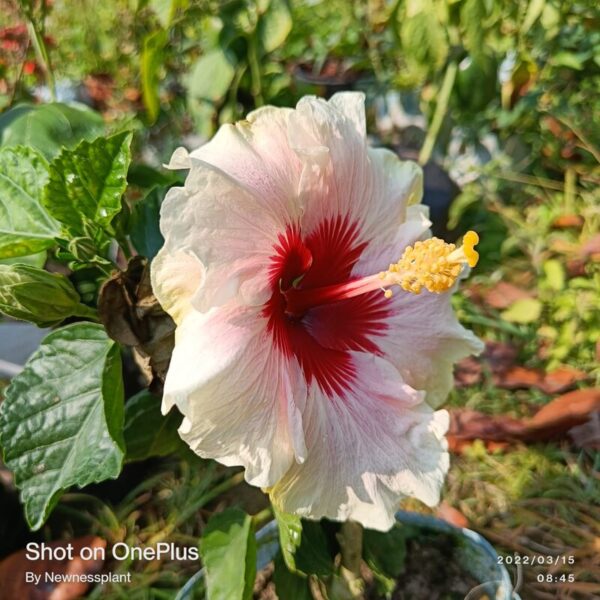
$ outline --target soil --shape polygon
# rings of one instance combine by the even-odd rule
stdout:
[[[398,578],[396,587],[392,594],[392,600],[464,600],[468,593],[480,583],[468,573],[467,573],[454,557],[455,541],[451,536],[436,532],[407,540],[407,551],[404,573]],[[274,565],[270,564],[257,575],[254,591],[254,600],[293,600],[278,596],[272,578]],[[366,583],[365,600],[385,600],[377,592],[372,572],[364,565],[363,576]]]
[[[437,534],[423,538],[414,538],[407,541],[407,550],[405,570],[404,574],[399,578],[397,587],[392,596],[392,600],[463,600],[468,593],[480,583],[464,570],[462,566],[454,559],[455,542],[451,536]],[[369,600],[379,600],[379,596],[370,596]]]

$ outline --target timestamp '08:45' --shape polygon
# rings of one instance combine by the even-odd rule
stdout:
[[[554,575],[550,573],[542,574],[544,573],[540,573],[535,577],[538,583],[575,583],[575,574],[568,574]]]
[[[558,555],[554,556],[550,555],[529,555],[511,554],[513,555],[499,556],[497,558],[497,563],[501,565],[510,565],[514,564],[529,565],[575,565],[575,557],[572,555]]]

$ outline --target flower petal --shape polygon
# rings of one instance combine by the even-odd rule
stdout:
[[[309,233],[323,222],[342,215],[350,221],[358,224],[361,234],[360,241],[367,241],[375,245],[388,244],[395,235],[397,229],[405,220],[407,207],[418,202],[422,194],[422,171],[415,162],[400,160],[396,154],[386,149],[372,149],[367,146],[364,106],[364,94],[347,92],[334,95],[328,102],[314,97],[306,97],[299,102],[296,110],[289,118],[289,142],[304,164],[300,186],[300,200],[307,209],[302,223]]]
[[[278,481],[294,462],[303,460],[306,454],[301,417],[306,390],[299,368],[291,369],[265,337],[265,321],[249,308],[238,308],[228,305],[203,314],[193,311],[188,313],[177,330],[175,347],[165,384],[162,412],[167,412],[174,403],[185,417],[179,431],[181,436],[199,456],[213,458],[226,465],[240,465],[246,467],[246,480],[256,486],[269,486]]]
[[[187,312],[192,308],[191,299],[201,283],[204,271],[203,266],[195,256],[182,251],[172,250],[166,245],[151,262],[151,276],[153,291],[164,310],[172,316],[176,323],[180,323]]]
[[[378,345],[388,359],[397,367],[405,381],[414,388],[427,391],[426,401],[434,408],[442,405],[453,386],[453,364],[466,356],[480,353],[484,347],[483,343],[470,331],[466,329],[458,322],[451,305],[451,293],[437,294],[424,291],[419,296],[398,290],[390,300],[392,313],[388,320],[388,328],[385,335],[378,337]]]
[[[214,306],[222,305],[238,294],[243,304],[262,305],[269,297],[269,283],[267,274],[270,259],[279,234],[294,217],[287,212],[287,207],[267,204],[264,199],[259,198],[214,166],[194,160],[184,187],[170,188],[161,208],[161,230],[165,239],[165,247],[170,253],[177,249],[196,257],[203,264],[204,274],[200,287],[192,301],[197,310],[205,311]]]
[[[293,210],[293,206],[296,202],[298,186],[302,165],[288,144],[288,122],[292,109],[264,107],[250,113],[245,121],[223,125],[211,141],[191,153],[190,157],[211,164],[227,174],[268,204],[282,206],[284,212]]]
[[[352,277],[367,276],[388,269],[390,263],[399,260],[407,246],[412,245],[419,239],[430,237],[430,231],[429,208],[421,203],[406,207],[404,222],[394,225],[392,232],[381,229],[374,241],[368,244],[355,265],[352,272]]]
[[[325,397],[316,386],[311,387],[303,416],[308,457],[303,464],[293,464],[282,480],[269,490],[273,501],[281,510],[314,519],[325,517],[337,520],[353,519],[370,528],[386,530],[393,526],[395,513],[403,497],[415,497],[430,505],[437,504],[449,461],[444,435],[448,426],[447,411],[434,411],[422,401],[423,395],[413,390],[403,382],[397,370],[385,360],[365,353],[353,353],[353,360],[360,377],[345,397]]]

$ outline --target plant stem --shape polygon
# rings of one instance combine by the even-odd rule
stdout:
[[[32,15],[28,15],[27,22],[27,26],[30,38],[33,44],[37,58],[43,69],[46,77],[46,81],[48,86],[52,101],[56,101],[56,90],[53,71],[50,63],[49,56],[42,32],[39,29]]]
[[[262,88],[261,73],[258,52],[258,41],[256,31],[247,37],[248,47],[248,54],[247,56],[250,69],[252,85],[252,94],[254,98],[256,107],[264,106],[264,99],[262,93]]]
[[[260,529],[262,526],[273,518],[273,512],[270,506],[253,515],[252,518],[253,524],[256,530]]]
[[[363,598],[364,584],[360,572],[362,556],[363,529],[360,523],[352,521],[346,521],[342,525],[338,538],[341,550],[341,574],[343,578],[347,583],[351,598],[358,600]]]
[[[454,60],[448,64],[440,90],[434,114],[427,132],[425,140],[419,155],[419,164],[423,165],[427,163],[431,157],[442,124],[447,111],[451,93],[456,77],[458,69],[458,63]]]

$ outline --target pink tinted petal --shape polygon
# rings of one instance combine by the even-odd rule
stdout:
[[[387,361],[361,353],[353,353],[352,358],[359,376],[352,388],[344,397],[325,397],[316,386],[310,388],[303,419],[308,456],[303,464],[294,464],[278,484],[270,492],[273,502],[282,510],[314,519],[325,517],[337,520],[353,519],[370,528],[386,530],[392,526],[395,512],[404,497],[415,497],[432,506],[437,503],[449,462],[444,435],[448,425],[448,414],[444,411],[433,412],[422,400],[422,395],[404,383],[397,372]]]
[[[191,311],[177,329],[176,345],[165,384],[163,412],[175,404],[185,417],[179,434],[199,456],[213,458],[226,465],[245,466],[247,482],[259,486],[270,486],[277,482],[295,461],[302,461],[306,453],[300,412],[306,392],[298,368],[291,370],[279,353],[269,350],[265,340],[264,321],[249,309],[236,308],[230,305],[202,314]]]

